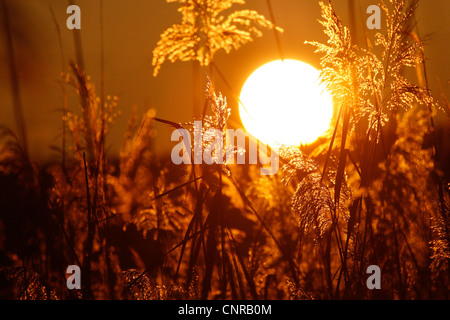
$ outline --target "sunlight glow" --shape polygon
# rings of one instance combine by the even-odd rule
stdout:
[[[241,91],[239,111],[242,122],[247,131],[255,137],[273,147],[283,144],[288,145],[296,145],[312,143],[329,129],[333,111],[332,99],[329,93],[325,90],[325,86],[319,83],[319,71],[306,63],[296,60],[277,60],[266,64],[257,69],[246,81]]]

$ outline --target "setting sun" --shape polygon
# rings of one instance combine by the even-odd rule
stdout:
[[[291,145],[309,144],[314,141],[328,130],[333,113],[332,99],[329,93],[325,91],[325,87],[319,83],[319,72],[311,66],[303,62],[295,60],[277,60],[264,65],[251,74],[243,86],[240,96],[240,105],[239,109],[241,120],[247,131],[260,140],[274,147],[280,144]]]

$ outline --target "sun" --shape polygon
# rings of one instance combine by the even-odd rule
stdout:
[[[309,144],[315,141],[329,129],[333,113],[333,107],[331,95],[327,92],[324,85],[320,83],[318,70],[306,63],[296,60],[277,60],[265,64],[252,73],[245,83],[241,91],[239,111],[241,120],[244,126],[249,133],[272,147],[276,147],[281,144],[288,145],[294,145]]]

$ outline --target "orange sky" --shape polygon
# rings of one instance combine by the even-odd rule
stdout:
[[[116,95],[120,98],[119,108],[123,113],[117,120],[107,142],[112,151],[117,152],[122,144],[122,138],[132,107],[136,106],[141,114],[149,107],[156,109],[158,117],[177,122],[184,122],[192,120],[192,63],[164,63],[157,78],[152,77],[152,53],[161,32],[173,24],[182,21],[176,3],[167,4],[165,0],[104,0],[105,85],[107,94]],[[59,80],[61,69],[60,53],[56,31],[49,8],[49,4],[54,11],[62,32],[65,60],[75,59],[72,32],[65,27],[67,2],[59,0],[6,0],[10,8],[10,18],[20,82],[20,90],[25,117],[30,152],[33,160],[55,158],[55,152],[50,150],[51,145],[60,145],[61,115],[62,101]],[[276,23],[286,30],[280,37],[286,58],[300,59],[318,68],[319,56],[313,53],[314,48],[303,43],[307,40],[325,41],[321,26],[317,21],[320,17],[320,8],[316,0],[271,0]],[[426,49],[428,76],[434,93],[438,96],[439,81],[449,97],[450,53],[450,0],[427,0],[422,1],[417,13],[420,35],[430,35]],[[253,70],[265,63],[280,57],[272,30],[264,30],[264,36],[227,55],[223,52],[218,52],[215,58],[216,63],[235,92],[239,92],[245,80]],[[99,87],[100,57],[99,1],[79,0],[75,4],[80,5],[82,18],[82,43],[87,72]],[[2,20],[0,32],[0,125],[5,125],[15,129],[3,25]],[[366,17],[365,8],[378,1],[364,0],[335,0],[335,7],[345,23],[349,22],[349,2],[353,3],[355,9],[357,40],[362,40]],[[162,151],[171,149],[169,130],[158,123],[157,150]],[[238,108],[227,87],[216,74],[217,88],[227,96],[232,110],[231,118],[238,121]],[[269,18],[266,0],[247,0],[246,7],[255,10]],[[77,104],[73,90],[70,90],[70,110],[76,110]],[[244,7],[236,5],[236,10]]]

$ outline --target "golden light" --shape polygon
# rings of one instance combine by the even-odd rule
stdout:
[[[312,143],[329,129],[333,111],[332,98],[319,81],[319,71],[306,63],[296,60],[277,60],[264,65],[251,74],[243,86],[240,96],[241,103],[239,107],[240,117],[244,126],[249,133],[272,147],[276,147],[281,144],[288,145],[296,145]]]

